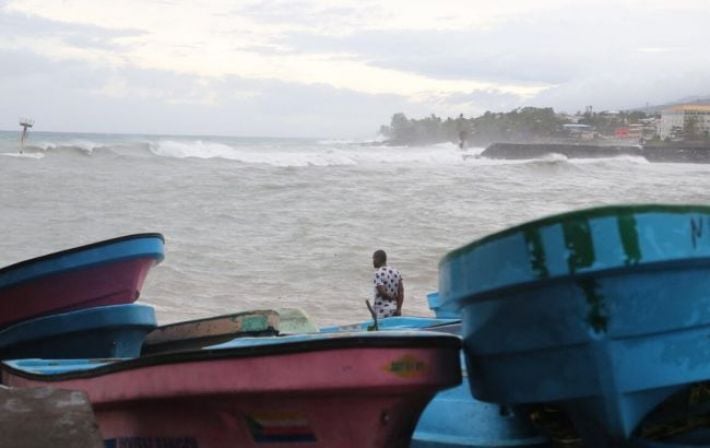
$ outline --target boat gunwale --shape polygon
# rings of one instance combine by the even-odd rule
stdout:
[[[506,300],[506,297],[497,297],[521,290],[528,290],[534,287],[536,289],[569,282],[575,283],[590,278],[597,279],[629,275],[629,266],[617,266],[594,271],[570,273],[533,280],[527,280],[515,283],[510,283],[472,293],[468,292],[447,297],[444,302],[451,309],[461,309],[472,303],[494,300]],[[634,265],[633,275],[641,274],[656,271],[676,271],[685,270],[689,267],[697,269],[707,266],[710,261],[710,256],[696,258],[656,261]]]
[[[483,245],[514,234],[552,225],[560,224],[578,219],[594,219],[612,216],[617,216],[623,213],[632,214],[660,213],[664,212],[676,214],[687,213],[704,213],[710,215],[710,206],[705,205],[657,204],[629,204],[623,205],[619,204],[587,208],[549,215],[541,218],[525,222],[490,234],[451,251],[445,254],[439,262],[439,270],[445,265]]]
[[[100,241],[59,251],[25,260],[0,268],[0,276],[4,275],[8,272],[16,269],[20,269],[26,266],[72,254],[101,247],[135,239],[154,238],[158,238],[165,244],[165,237],[160,233],[142,233],[127,235]]]
[[[49,314],[16,323],[6,327],[0,328],[0,353],[7,348],[20,343],[36,343],[44,339],[103,330],[114,330],[118,328],[129,328],[133,329],[139,327],[156,328],[156,323],[154,307],[150,305],[137,303],[112,305],[91,308],[82,308],[54,314]],[[59,324],[65,325],[67,320],[72,321],[73,326],[70,330],[57,328]]]
[[[366,336],[359,335],[330,337],[308,340],[300,340],[288,343],[278,343],[270,345],[259,345],[224,348],[203,349],[190,351],[162,353],[108,363],[95,368],[52,374],[33,373],[14,367],[6,362],[1,363],[0,372],[27,379],[51,383],[69,380],[97,378],[103,375],[169,364],[177,364],[201,361],[213,361],[234,358],[260,357],[345,349],[400,348],[422,349],[445,348],[460,350],[462,342],[460,337],[449,334],[428,332],[425,336],[420,334],[402,335],[394,335],[388,332],[380,337],[376,335]],[[98,363],[106,359],[93,359]]]
[[[279,314],[273,309],[264,308],[266,309],[253,310],[241,312],[228,313],[215,316],[200,318],[184,321],[173,322],[157,327],[156,330],[161,330],[178,327],[185,325],[197,324],[207,322],[231,318],[235,318],[261,313],[270,314],[271,311],[277,315]]]

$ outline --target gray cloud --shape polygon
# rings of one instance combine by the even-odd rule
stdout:
[[[339,137],[370,136],[396,112],[405,112],[408,116],[478,114],[487,110],[502,111],[526,105],[549,106],[572,112],[591,104],[598,109],[618,109],[670,101],[687,96],[710,94],[710,56],[703,47],[710,38],[706,15],[684,11],[661,11],[650,8],[586,9],[582,11],[563,9],[514,19],[483,29],[451,31],[364,30],[340,37],[300,31],[280,35],[270,43],[259,40],[239,47],[260,54],[336,54],[376,66],[443,79],[460,79],[506,83],[541,83],[555,85],[530,100],[492,90],[461,92],[418,102],[398,95],[372,95],[315,84],[246,79],[235,76],[211,79],[165,71],[105,66],[81,61],[53,60],[21,49],[23,38],[54,38],[77,48],[96,48],[118,55],[121,48],[116,38],[141,35],[139,30],[110,30],[97,26],[68,24],[6,11],[0,1],[0,40],[5,43],[0,52],[0,128],[15,129],[17,116],[30,115],[37,120],[38,129],[113,132]],[[331,16],[334,23],[363,23],[366,9],[315,7],[312,2],[296,3],[272,0],[240,9],[238,13],[269,23],[319,27]]]
[[[595,74],[629,70],[646,77],[656,76],[650,69],[657,70],[663,63],[709,67],[703,43],[710,40],[710,29],[706,26],[707,18],[692,12],[674,12],[620,8],[616,10],[586,9],[578,14],[567,9],[547,12],[543,15],[523,17],[488,28],[464,31],[365,31],[343,37],[327,37],[310,33],[293,33],[285,37],[282,43],[297,52],[338,52],[350,54],[373,65],[413,72],[442,79],[468,79],[503,82],[563,84]],[[671,52],[640,58],[637,50],[645,48],[669,48]],[[672,25],[683,23],[682,29]]]
[[[26,115],[35,118],[37,130],[68,130],[90,132],[131,132],[136,133],[246,135],[326,137],[373,136],[381,124],[388,123],[393,111],[405,111],[416,116],[430,113],[429,105],[412,103],[403,98],[391,95],[366,95],[322,85],[305,85],[266,80],[251,80],[231,76],[217,81],[163,71],[129,68],[115,69],[97,68],[83,62],[53,61],[19,51],[0,51],[0,60],[11,64],[0,64],[0,129],[15,129],[17,117]],[[126,86],[126,95],[110,95],[103,93],[107,83],[116,82]],[[216,99],[212,104],[203,100],[210,98]]]

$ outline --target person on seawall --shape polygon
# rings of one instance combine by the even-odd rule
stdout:
[[[374,289],[374,310],[378,319],[394,316],[400,316],[404,297],[404,291],[403,282],[401,274],[396,268],[387,265],[387,256],[384,250],[381,249],[374,252],[372,257],[373,265],[376,270],[373,277]]]

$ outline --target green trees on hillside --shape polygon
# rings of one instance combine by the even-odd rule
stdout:
[[[429,144],[448,141],[453,142],[458,142],[462,139],[471,144],[487,144],[493,141],[510,140],[519,140],[523,141],[531,139],[550,138],[561,136],[563,132],[562,124],[569,122],[555,114],[553,108],[543,108],[525,107],[505,113],[497,113],[487,112],[482,116],[474,118],[465,118],[462,114],[455,119],[449,118],[443,120],[435,115],[420,119],[409,119],[402,113],[397,113],[393,115],[389,126],[382,126],[379,131],[393,144],[409,145],[414,144]]]

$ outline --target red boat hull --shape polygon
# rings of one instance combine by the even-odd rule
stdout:
[[[20,374],[4,365],[3,384],[19,387],[49,386],[86,391],[91,401],[107,448],[129,446],[156,446],[214,448],[235,447],[282,447],[286,444],[314,447],[407,447],[421,410],[437,391],[460,382],[458,342],[447,338],[446,344],[424,344],[407,347],[357,347],[324,349],[267,356],[253,354],[220,359],[188,360],[180,355],[171,355],[175,362],[150,365],[151,358],[171,359],[168,355],[143,358],[133,363],[139,366],[101,373],[81,372],[51,381],[38,380],[37,375]]]
[[[19,321],[48,314],[84,308],[132,303],[137,299],[148,272],[156,263],[155,257],[145,257],[107,263],[42,277],[0,289],[0,328]]]

